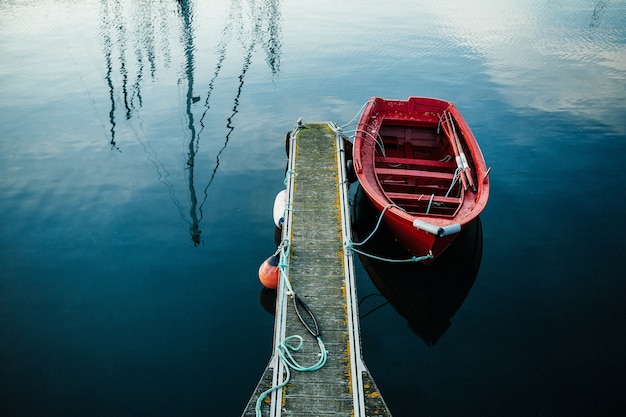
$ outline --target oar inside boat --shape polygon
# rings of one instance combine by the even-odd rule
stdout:
[[[390,210],[383,219],[401,245],[416,257],[432,252],[434,258],[440,255],[452,242],[463,228],[478,216],[487,203],[489,192],[488,172],[479,146],[471,130],[454,104],[450,101],[425,97],[410,97],[406,100],[390,100],[374,96],[365,106],[355,133],[353,155],[356,174],[363,189],[378,210],[382,212],[390,203],[398,206],[400,210]],[[379,155],[372,144],[372,137],[380,138],[385,150],[385,155]]]
[[[459,169],[462,182],[465,190],[470,186],[475,193],[477,191],[471,176],[471,170],[468,163],[459,138],[451,115],[448,110],[444,110],[440,116],[440,123],[450,143],[455,155],[455,160]]]

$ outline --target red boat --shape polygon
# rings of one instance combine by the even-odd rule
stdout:
[[[455,105],[451,102],[433,98],[411,97],[406,100],[390,100],[374,97],[365,106],[356,130],[353,151],[353,164],[359,182],[401,245],[416,257],[427,263],[442,253],[456,237],[462,229],[478,216],[487,204],[489,193],[489,172],[476,139]]]

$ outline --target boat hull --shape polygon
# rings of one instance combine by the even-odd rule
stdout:
[[[400,244],[416,257],[432,255],[426,262],[440,255],[453,242],[460,231],[480,214],[487,202],[489,193],[488,173],[481,150],[469,127],[454,104],[450,102],[432,98],[412,97],[406,100],[388,100],[373,97],[365,106],[355,133],[353,158],[356,175],[363,189],[379,212],[383,213],[384,220]]]

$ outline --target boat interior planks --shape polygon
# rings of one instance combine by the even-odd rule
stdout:
[[[374,97],[366,103],[355,133],[353,158],[356,175],[365,192],[385,218],[409,252],[418,257],[430,252],[435,257],[442,253],[454,238],[449,231],[454,230],[458,231],[480,214],[487,202],[489,191],[488,173],[482,153],[472,132],[453,102],[433,98],[410,97],[406,100],[390,100]]]

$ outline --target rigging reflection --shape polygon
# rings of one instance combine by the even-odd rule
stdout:
[[[226,18],[217,47],[217,61],[207,88],[201,115],[197,120],[195,105],[202,97],[193,93],[196,88],[195,8],[192,0],[177,0],[174,6],[171,1],[161,1],[135,0],[129,4],[115,0],[101,0],[100,10],[104,60],[106,67],[106,83],[109,93],[110,108],[109,115],[110,148],[121,152],[117,136],[121,123],[115,116],[122,111],[124,115],[124,121],[139,119],[139,128],[130,126],[157,171],[159,181],[166,185],[171,199],[178,208],[182,218],[189,226],[189,231],[195,247],[202,242],[200,224],[203,218],[210,188],[217,174],[222,154],[226,149],[236,128],[235,117],[238,112],[246,75],[251,65],[255,50],[260,46],[265,53],[265,60],[273,76],[279,72],[281,47],[280,0],[235,0],[230,2],[226,14]],[[159,160],[149,141],[138,111],[143,105],[142,87],[147,66],[153,81],[157,74],[157,60],[164,60],[167,67],[171,59],[169,28],[171,24],[171,7],[176,7],[176,25],[180,27],[180,34],[178,38],[183,51],[182,73],[185,78],[178,81],[185,84],[184,105],[186,153],[185,164],[189,209],[186,216],[182,205],[175,196],[174,187],[168,178],[170,173]],[[218,129],[208,129],[206,118],[212,106],[211,97],[225,62],[229,46],[235,37],[244,49],[243,61],[231,112],[225,121],[226,133],[223,144],[216,154],[213,168],[208,170],[210,176],[204,186],[197,185],[197,161],[203,132],[214,131]],[[128,52],[131,45],[134,49],[134,60]],[[203,196],[198,199],[199,189],[203,190]]]
[[[191,2],[187,0],[179,0],[180,10],[184,20],[186,53],[187,57],[187,101],[186,105],[190,138],[188,146],[188,157],[187,164],[191,205],[190,212],[192,223],[190,231],[192,240],[196,246],[201,242],[201,234],[200,223],[204,216],[204,207],[208,199],[209,189],[213,183],[220,165],[220,159],[228,145],[235,128],[234,120],[238,110],[247,72],[250,67],[254,50],[259,43],[263,45],[267,56],[266,60],[273,74],[277,73],[280,60],[280,26],[279,1],[271,0],[260,3],[253,1],[247,1],[248,10],[252,16],[251,27],[247,27],[243,16],[244,6],[241,1],[232,1],[227,12],[227,17],[218,46],[218,59],[209,84],[204,103],[204,110],[199,120],[200,128],[197,133],[191,110],[191,104],[200,101],[200,97],[193,97],[193,36],[191,12]],[[193,174],[195,166],[195,159],[200,147],[201,135],[206,127],[205,118],[211,106],[211,95],[214,89],[215,83],[222,69],[227,53],[227,47],[232,39],[233,26],[237,31],[237,36],[246,52],[244,57],[241,71],[238,77],[239,81],[233,103],[232,112],[226,121],[227,132],[222,146],[218,151],[215,157],[215,163],[208,182],[203,190],[203,199],[199,206]]]
[[[183,32],[182,41],[185,53],[186,60],[184,64],[187,81],[186,102],[185,111],[187,119],[187,128],[190,134],[190,140],[188,145],[187,166],[187,176],[190,205],[189,214],[191,221],[189,230],[194,246],[198,246],[201,241],[201,231],[199,226],[200,220],[197,214],[197,199],[194,182],[194,171],[197,148],[194,144],[196,137],[196,131],[192,109],[192,104],[198,100],[193,96],[194,80],[194,33],[192,25],[193,20],[192,7],[189,1],[179,0],[179,12],[183,22],[182,28]]]
[[[163,43],[163,52],[166,62],[169,60],[168,25],[163,19],[167,14],[167,3],[163,0],[155,2],[144,0],[136,0],[130,8],[122,2],[113,0],[100,0],[100,29],[103,39],[103,51],[106,68],[105,80],[109,91],[110,110],[109,115],[111,149],[119,151],[116,136],[116,129],[118,125],[116,118],[117,107],[116,98],[119,93],[123,106],[125,120],[130,120],[133,110],[142,106],[141,86],[144,76],[145,60],[150,67],[150,75],[154,79],[156,72],[156,42]],[[129,44],[133,44],[135,60],[128,59]],[[154,22],[159,20],[160,16],[160,31],[156,30]],[[119,79],[119,85],[116,89],[116,80]],[[131,74],[134,69],[136,73]]]
[[[113,48],[113,42],[111,30],[113,26],[113,19],[110,18],[111,15],[116,16],[109,10],[109,3],[106,1],[101,1],[101,30],[103,38],[103,50],[106,68],[106,74],[105,78],[109,91],[110,109],[109,113],[110,133],[111,136],[110,143],[111,150],[119,150],[116,141],[116,129],[115,112],[116,108],[115,103],[115,94],[113,80],[113,64],[112,60]]]

